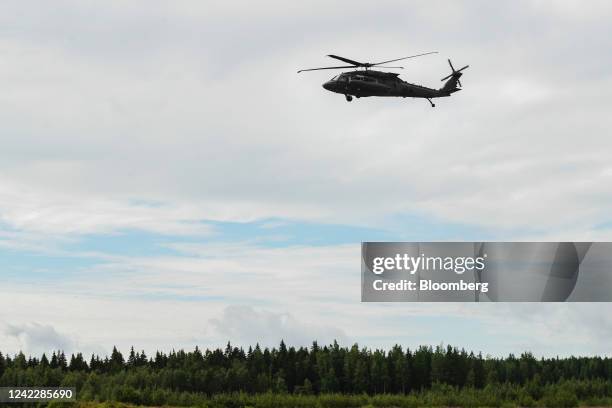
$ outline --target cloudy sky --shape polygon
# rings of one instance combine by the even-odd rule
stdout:
[[[612,3],[605,0],[446,1],[252,2],[144,1],[4,1],[0,12],[0,351],[38,353],[57,348],[105,353],[114,345],[154,350],[233,343],[275,345],[282,337],[291,344],[308,345],[313,339],[378,346],[451,343],[495,355],[531,350],[540,355],[609,353],[612,308],[603,304],[360,304],[359,242],[379,240],[612,240],[612,102]],[[462,79],[464,90],[431,106],[423,100],[362,99],[347,103],[342,96],[324,91],[320,85],[333,75],[330,71],[296,74],[297,69],[336,63],[324,55],[332,53],[363,61],[378,61],[429,51],[440,53],[408,61],[400,76],[406,80],[438,88],[449,71],[446,57],[459,66],[471,64]]]

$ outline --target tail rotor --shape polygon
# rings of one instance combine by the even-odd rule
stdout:
[[[459,79],[462,75],[461,71],[462,71],[469,67],[469,65],[467,65],[463,67],[458,70],[455,70],[450,59],[447,60],[452,71],[452,73],[451,74],[441,79],[441,81],[444,81],[452,77],[456,79],[459,86],[463,86],[462,85]]]

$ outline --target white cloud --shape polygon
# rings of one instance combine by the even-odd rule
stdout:
[[[108,353],[114,344],[127,351],[132,345],[149,353],[161,349],[223,346],[227,341],[246,346],[258,341],[263,345],[276,345],[283,337],[287,344],[308,344],[315,339],[325,343],[335,338],[345,344],[354,341],[373,347],[390,347],[397,342],[413,348],[421,344],[453,344],[497,355],[530,350],[539,355],[608,354],[607,333],[612,326],[606,304],[577,303],[561,304],[480,303],[476,304],[436,303],[361,303],[358,263],[359,246],[307,248],[264,249],[235,244],[224,248],[188,247],[181,257],[116,258],[106,265],[63,281],[41,282],[34,286],[16,283],[5,285],[0,301],[0,321],[21,329],[20,322],[35,320],[50,325],[54,330],[40,331],[52,339],[46,341],[41,334],[37,343],[52,345],[59,342],[53,331],[71,340],[73,347],[86,353]],[[0,350],[13,353],[24,347],[27,338],[6,335],[0,338]]]
[[[589,1],[588,5],[579,0],[561,0],[557,1],[545,0],[531,0],[529,3],[533,9],[537,12],[549,14],[571,21],[587,21],[600,19],[604,20],[612,16],[612,9],[606,0],[597,0]]]
[[[31,239],[37,234],[44,236],[54,236],[95,233],[109,233],[129,229],[135,229],[164,234],[208,235],[212,229],[201,221],[205,214],[201,213],[194,206],[184,205],[171,205],[154,202],[109,199],[101,195],[74,195],[58,193],[48,189],[35,189],[23,184],[19,185],[0,176],[0,222],[17,232],[30,233]],[[14,234],[13,238],[19,238]]]
[[[609,197],[602,188],[612,147],[606,90],[612,90],[612,83],[607,73],[611,60],[597,50],[610,48],[609,37],[598,35],[608,24],[595,20],[583,25],[567,24],[555,13],[546,16],[539,8],[512,3],[477,8],[478,3],[442,7],[425,2],[390,2],[387,7],[362,3],[346,7],[322,5],[326,13],[314,13],[297,6],[269,3],[253,15],[252,7],[184,5],[140,7],[63,3],[48,19],[16,5],[23,30],[0,30],[5,61],[0,70],[6,84],[0,103],[3,124],[1,173],[7,199],[0,213],[16,228],[72,232],[129,227],[190,232],[183,221],[201,218],[243,220],[267,217],[284,217],[333,222],[379,225],[397,213],[416,212],[447,221],[502,227],[568,228],[598,223],[607,217]],[[327,73],[295,74],[297,67],[325,64],[324,54],[331,51],[357,58],[381,58],[437,48],[442,54],[411,61],[402,77],[434,86],[448,70],[444,57],[472,65],[463,78],[465,90],[431,109],[423,101],[367,99],[348,104],[319,88]],[[136,198],[165,204],[154,209],[125,205]],[[99,24],[83,24],[83,16],[99,13]],[[418,43],[395,42],[388,39],[419,38]],[[596,5],[600,14],[610,10],[607,2]],[[537,18],[537,29],[519,30]],[[440,9],[446,10],[445,25],[439,26]]]
[[[75,350],[75,342],[70,336],[59,333],[53,326],[36,323],[13,325],[8,323],[3,330],[3,335],[16,339],[19,345],[19,349],[25,353],[38,354],[47,353],[58,350]]]
[[[247,306],[232,305],[224,309],[222,316],[210,320],[211,325],[216,329],[220,336],[224,336],[230,341],[245,345],[250,345],[257,343],[263,346],[277,346],[282,339],[286,344],[297,346],[308,346],[315,340],[322,344],[329,344],[336,340],[343,345],[349,343],[343,330],[337,328],[306,324],[299,321],[289,313],[277,313],[266,311],[259,311]]]

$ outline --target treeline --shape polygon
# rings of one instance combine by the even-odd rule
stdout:
[[[312,395],[333,393],[366,395],[389,394],[419,394],[443,386],[458,391],[500,390],[504,387],[520,391],[534,401],[542,400],[549,389],[560,384],[575,384],[573,397],[583,399],[590,396],[605,398],[612,396],[612,359],[599,357],[536,358],[530,353],[502,358],[487,357],[450,346],[427,347],[422,346],[414,350],[404,349],[398,345],[388,350],[361,348],[356,344],[349,348],[340,346],[337,342],[320,347],[316,342],[310,347],[288,347],[282,341],[279,347],[272,348],[250,347],[246,350],[227,344],[225,349],[161,352],[149,356],[132,348],[125,356],[115,347],[110,356],[101,357],[95,354],[86,359],[81,353],[66,356],[61,350],[48,355],[26,357],[22,352],[12,356],[0,354],[0,386],[75,386],[80,400],[115,400],[140,403],[146,397],[154,403],[165,404],[170,396],[191,395],[211,396],[232,393],[256,394],[265,393]]]

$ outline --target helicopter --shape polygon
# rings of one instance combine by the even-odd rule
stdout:
[[[343,94],[348,102],[353,101],[353,95],[357,98],[373,96],[386,97],[400,97],[423,98],[428,100],[432,107],[435,107],[432,98],[448,97],[461,89],[460,77],[464,74],[461,72],[470,66],[466,65],[456,71],[449,58],[448,63],[452,71],[449,75],[441,79],[441,81],[449,80],[439,89],[434,89],[406,82],[399,78],[399,73],[377,71],[370,68],[377,67],[388,69],[404,69],[400,66],[391,67],[382,65],[398,61],[438,53],[434,51],[375,63],[364,63],[336,55],[327,56],[351,65],[303,69],[296,71],[299,73],[308,71],[353,68],[365,68],[361,70],[356,70],[339,74],[323,84],[323,88],[331,92]]]

